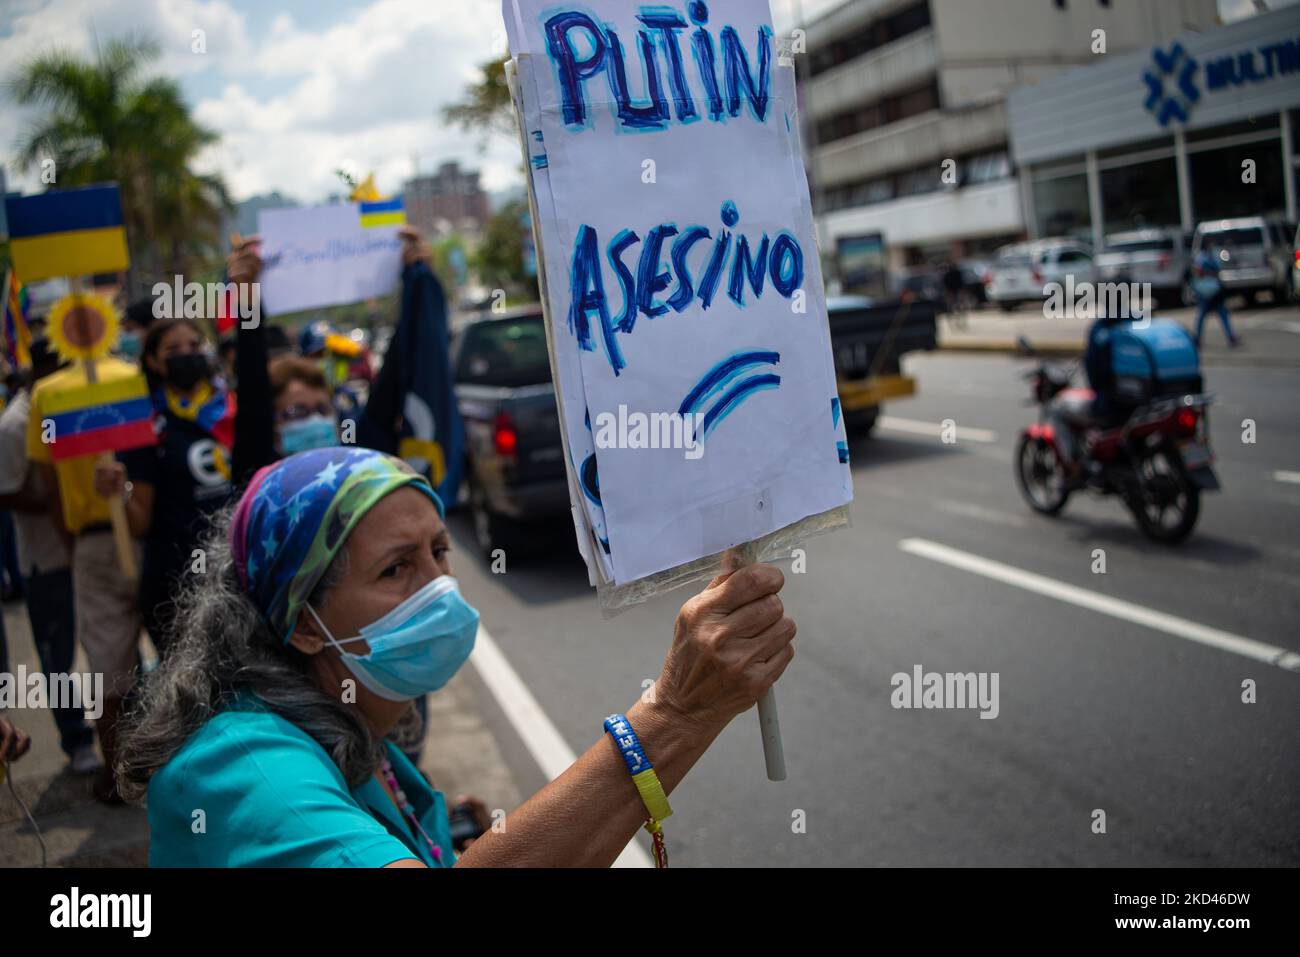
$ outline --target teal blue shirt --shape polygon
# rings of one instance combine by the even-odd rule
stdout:
[[[196,731],[151,781],[146,795],[150,830],[150,865],[160,867],[380,867],[402,859],[417,858],[432,867],[455,864],[445,801],[395,746],[385,741],[390,763],[427,836],[441,849],[439,860],[373,777],[357,788],[349,788],[341,772],[316,740],[292,723],[271,712],[254,699],[243,698],[230,710],[221,712]]]

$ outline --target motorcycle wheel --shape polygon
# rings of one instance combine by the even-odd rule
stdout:
[[[1060,513],[1068,500],[1070,492],[1066,487],[1064,468],[1051,445],[1044,440],[1023,435],[1018,444],[1016,455],[1018,485],[1023,496],[1031,508],[1043,515],[1054,516]]]
[[[1154,450],[1136,463],[1137,490],[1128,497],[1128,503],[1142,532],[1151,540],[1164,544],[1176,544],[1189,536],[1198,520],[1200,491],[1188,474],[1177,451],[1163,447]]]

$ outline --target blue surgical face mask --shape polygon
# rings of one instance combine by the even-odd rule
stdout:
[[[280,427],[279,433],[282,451],[286,456],[313,449],[330,447],[338,445],[337,422],[331,417],[317,414],[286,423]]]
[[[138,333],[131,331],[121,331],[118,338],[117,352],[123,359],[138,360],[141,352],[141,338]]]
[[[391,701],[412,700],[443,687],[467,660],[474,646],[480,614],[461,597],[456,579],[440,575],[380,619],[362,628],[358,636],[340,641],[333,637],[309,603],[305,606],[331,645],[337,649],[349,670],[374,694]],[[363,656],[344,651],[341,646],[362,640],[369,644],[369,654]]]

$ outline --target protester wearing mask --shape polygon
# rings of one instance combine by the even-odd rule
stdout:
[[[160,319],[151,325],[143,346],[142,365],[149,379],[159,444],[118,454],[117,461],[96,467],[96,487],[104,496],[122,496],[132,534],[144,541],[139,600],[145,623],[160,654],[165,655],[172,641],[172,593],[182,577],[196,570],[194,550],[211,514],[227,503],[233,492],[230,463],[234,440],[235,399],[212,374],[208,344],[201,326],[191,319]]]
[[[396,452],[400,445],[395,432],[402,407],[395,377],[385,372],[370,393],[370,401],[359,412],[353,407],[350,420],[341,424],[338,402],[319,361],[285,354],[267,363],[274,341],[288,338],[262,314],[255,323],[238,323],[235,365],[240,399],[236,422],[238,440],[233,456],[233,472],[237,485],[248,481],[256,470],[286,455],[313,448],[343,444]],[[402,298],[405,309],[409,297],[414,319],[429,326],[436,322],[425,302],[433,297],[414,295],[422,285],[437,282],[430,271],[427,246],[418,230],[406,226],[399,232],[403,242]],[[236,238],[227,261],[227,279],[234,284],[256,283],[262,270],[259,236]],[[411,735],[404,744],[408,758],[417,761],[422,741],[419,735]],[[427,713],[425,696],[415,699],[420,728]]]
[[[355,435],[339,435],[340,419],[337,399],[317,360],[303,356],[281,355],[271,362],[268,355],[273,331],[282,341],[284,333],[271,325],[264,312],[256,323],[239,323],[235,364],[240,399],[235,428],[240,440],[233,456],[236,485],[248,480],[256,470],[294,451],[323,446],[333,424],[336,437],[332,444],[353,444],[393,451],[397,449],[392,410],[377,414],[374,401],[354,414]],[[260,238],[255,236],[238,239],[227,259],[227,280],[233,284],[256,283],[261,276]],[[406,226],[399,232],[403,242],[403,288],[429,269],[427,248],[419,231]],[[324,334],[309,324],[300,340],[300,348],[319,355],[325,346]]]
[[[450,577],[449,540],[440,499],[421,476],[395,457],[361,449],[339,447],[299,453],[257,473],[231,514],[220,519],[207,545],[208,573],[186,581],[175,649],[145,683],[123,745],[118,777],[125,794],[148,797],[151,864],[172,866],[609,866],[644,824],[648,813],[616,742],[599,732],[602,716],[593,700],[593,737],[601,737],[569,769],[456,858],[444,800],[389,740],[412,718],[411,700],[442,687],[469,657],[479,617]],[[794,628],[776,595],[784,583],[779,569],[757,564],[717,578],[683,606],[654,695],[641,695],[625,715],[668,794],[733,718],[752,707],[792,660]],[[222,825],[195,834],[194,807]],[[471,801],[481,825],[488,824],[483,804]]]
[[[327,381],[318,363],[297,356],[283,356],[271,361],[269,371],[276,427],[276,449],[282,455],[290,455],[298,452],[342,444],[338,422]]]
[[[118,338],[115,351],[121,358],[134,362],[139,362],[143,347],[144,339],[153,320],[154,298],[148,297],[131,303],[124,312],[120,321]]]

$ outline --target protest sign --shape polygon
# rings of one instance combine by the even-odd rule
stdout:
[[[793,70],[778,66],[767,4],[730,0],[643,7],[607,2],[568,6],[549,0],[504,0],[541,243],[545,292],[575,511],[593,539],[582,544],[596,576],[623,585],[729,550],[848,503],[851,493],[817,250],[797,129]]]
[[[317,207],[259,211],[258,224],[264,265],[261,280],[261,302],[271,313],[285,313],[352,303],[389,294],[401,272],[401,241],[398,232],[405,221],[400,198],[373,202],[355,202]]]

